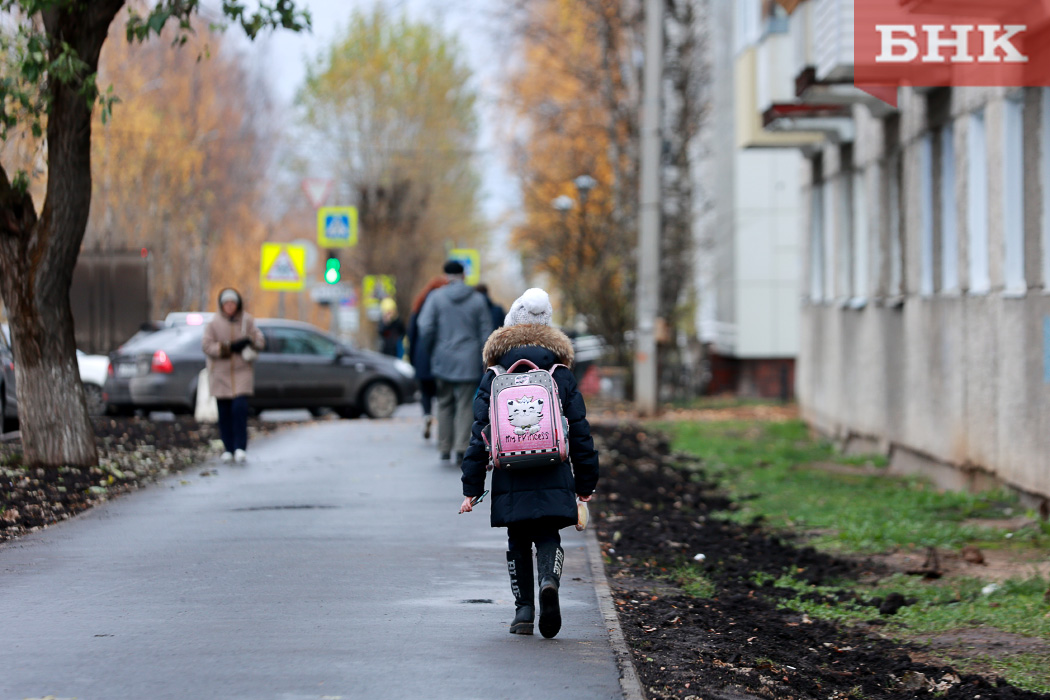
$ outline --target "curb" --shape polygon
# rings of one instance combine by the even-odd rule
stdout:
[[[610,643],[621,671],[620,682],[624,700],[645,700],[646,696],[635,669],[632,657],[627,646],[613,601],[611,590],[606,577],[600,546],[595,531],[593,523],[585,532],[588,556],[592,578],[601,614],[605,621]]]

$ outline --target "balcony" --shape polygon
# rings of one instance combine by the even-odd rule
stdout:
[[[855,138],[855,130],[851,107],[839,105],[806,104],[794,102],[774,104],[765,110],[762,117],[763,128],[775,134],[811,133],[816,132],[821,134],[823,138],[834,143],[851,143]]]
[[[758,44],[744,50],[738,55],[735,74],[736,82],[736,93],[737,145],[742,148],[799,148],[818,145],[824,140],[824,133],[800,131],[788,133],[770,133],[763,128],[762,114],[775,104],[794,101],[794,83],[791,60],[792,46],[787,32],[765,35]]]
[[[853,81],[854,72],[854,0],[812,0],[812,12],[814,52],[816,79],[821,82]]]

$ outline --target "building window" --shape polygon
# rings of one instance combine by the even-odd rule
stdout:
[[[837,179],[837,227],[840,234],[838,242],[838,280],[836,288],[839,296],[847,301],[856,295],[854,280],[853,260],[855,256],[855,248],[854,231],[855,227],[854,214],[853,160],[851,143],[840,146],[840,171]]]
[[[836,288],[837,277],[836,273],[839,268],[837,261],[837,247],[836,243],[838,226],[835,215],[836,200],[835,195],[835,180],[828,180],[823,185],[822,199],[823,209],[822,219],[823,229],[824,282],[824,301],[832,301],[841,290]]]
[[[810,298],[811,303],[820,303],[825,297],[825,267],[824,198],[824,189],[822,159],[819,155],[811,161],[812,179],[810,210]]]
[[[887,214],[887,222],[889,241],[889,295],[897,298],[904,295],[903,265],[902,219],[901,198],[901,162],[899,153],[889,159],[886,170],[888,207]]]
[[[810,263],[810,300],[814,303],[820,303],[824,298],[824,243],[823,202],[824,184],[815,182],[811,190]]]
[[[1024,144],[1023,101],[1018,97],[1005,100],[1003,179],[1004,276],[1005,293],[1011,295],[1024,295],[1028,289],[1025,278],[1024,193]]]
[[[985,117],[983,109],[970,115],[968,126],[968,177],[967,198],[969,283],[968,288],[971,294],[986,294],[990,288],[989,263],[988,167]]]
[[[882,260],[880,266],[880,290],[893,301],[900,302],[904,294],[904,258],[902,210],[902,193],[900,123],[900,114],[892,114],[883,120],[884,149],[881,175],[882,205],[885,212],[880,239],[882,243],[880,246],[888,257]]]
[[[935,211],[936,201],[934,195],[934,135],[927,132],[920,141],[920,213],[921,219],[920,242],[920,276],[919,293],[924,296],[932,296],[934,292]]]
[[[863,304],[869,290],[869,250],[870,242],[869,237],[867,176],[864,172],[859,171],[852,174],[853,181],[854,209],[853,216],[855,237],[854,242],[853,265],[853,301],[855,306]]]
[[[941,291],[952,293],[959,289],[958,263],[958,238],[955,188],[956,184],[955,165],[954,128],[949,123],[940,132],[941,149],[940,154],[940,193],[941,231],[940,243],[941,251]]]

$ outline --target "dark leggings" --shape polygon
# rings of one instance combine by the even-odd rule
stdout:
[[[526,521],[521,523],[508,526],[508,550],[531,554],[533,542],[538,547],[544,544],[552,544],[560,547],[560,535],[558,526],[538,521]]]
[[[247,431],[248,397],[243,395],[230,399],[217,399],[220,435],[226,452],[233,452],[238,449],[246,450],[247,444]]]

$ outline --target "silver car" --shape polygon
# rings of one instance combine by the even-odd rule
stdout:
[[[328,407],[345,418],[365,414],[373,418],[388,418],[400,404],[416,401],[418,390],[413,368],[406,362],[374,352],[351,348],[311,324],[278,319],[257,319],[256,323],[266,339],[266,346],[255,362],[255,393],[249,402],[254,410],[304,408],[316,414]],[[198,376],[205,365],[205,356],[201,348],[203,325],[179,325],[152,333],[127,344],[113,354],[104,393],[108,411],[113,414],[127,414],[137,411],[168,410],[178,413],[192,413],[195,407]]]

